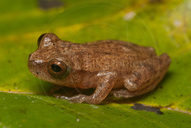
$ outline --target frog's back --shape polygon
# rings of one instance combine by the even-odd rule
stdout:
[[[73,50],[72,54],[73,53],[78,58],[74,59],[77,60],[78,67],[80,67],[80,70],[83,70],[93,72],[104,70],[108,70],[110,71],[115,70],[120,71],[118,70],[124,71],[131,70],[132,66],[133,63],[137,61],[146,59],[156,55],[153,48],[140,46],[130,43],[122,41],[114,40],[101,40],[103,41],[98,41],[90,43],[72,45],[73,48],[69,48]]]
[[[149,58],[153,56],[156,56],[154,48],[150,47],[147,47],[141,46],[131,43],[123,41],[115,40],[100,40],[102,41],[97,41],[85,44],[83,45],[90,45],[88,46],[94,49],[94,50],[100,52],[98,51],[102,51],[106,53],[118,53],[122,54],[120,53],[125,53],[127,56],[131,54],[135,54],[139,55],[141,53],[140,59]]]

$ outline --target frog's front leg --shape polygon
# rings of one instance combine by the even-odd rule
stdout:
[[[97,81],[96,83],[97,87],[95,91],[92,95],[89,96],[81,94],[77,95],[73,97],[60,96],[56,96],[56,98],[65,99],[70,101],[71,102],[76,103],[80,103],[84,102],[92,104],[98,104],[105,99],[105,98],[109,93],[113,87],[116,81],[117,77],[117,73],[115,72],[104,71],[100,73],[99,73],[95,76],[94,76],[93,80],[95,77]],[[92,81],[91,80],[90,78],[90,81],[91,82],[94,82]],[[87,83],[89,83],[88,81]]]

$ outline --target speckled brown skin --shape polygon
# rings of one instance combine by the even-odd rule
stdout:
[[[163,54],[159,56],[156,55],[154,49],[150,47],[145,47],[122,41],[114,40],[106,40],[98,41],[90,43],[80,44],[60,40],[56,35],[51,33],[47,33],[40,38],[39,45],[38,49],[33,53],[29,55],[28,67],[31,73],[37,77],[43,80],[54,83],[56,87],[50,91],[50,94],[56,90],[63,86],[74,88],[81,88],[83,89],[96,88],[95,92],[92,95],[88,96],[80,94],[74,97],[56,96],[59,98],[66,99],[70,101],[80,103],[84,102],[94,104],[98,104],[110,93],[117,97],[125,97],[125,98],[137,96],[148,92],[155,88],[164,76],[171,62],[171,60],[167,54]],[[65,76],[61,78],[57,78],[51,75],[48,69],[49,62],[54,59],[55,59],[66,64],[69,73]]]

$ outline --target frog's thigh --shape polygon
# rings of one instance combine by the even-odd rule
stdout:
[[[154,74],[153,70],[149,70],[149,67],[141,66],[139,70],[134,71],[130,76],[125,79],[124,80],[124,87],[128,89],[130,91],[135,91],[140,90],[147,86],[156,79],[159,74],[160,73],[156,72]]]
[[[153,83],[157,79],[159,75],[161,75],[165,74],[168,68],[169,64],[169,62],[167,62],[164,60],[166,56],[166,54],[163,54],[163,55],[149,59],[146,60],[142,62],[138,65],[136,67],[130,76],[125,79],[124,82],[124,86],[130,91],[135,91],[140,90],[146,87],[147,86],[152,86],[151,83]]]
[[[114,90],[111,91],[110,94],[115,96],[116,97],[121,97],[128,98],[141,95],[153,90],[158,84],[162,79],[164,76],[166,72],[166,70],[165,70],[161,72],[161,75],[156,78],[155,81],[150,84],[144,88],[140,90],[132,91],[127,90],[129,89]]]
[[[160,81],[161,80],[157,80],[157,81],[146,87],[141,90],[133,91],[132,92],[126,89],[116,90],[112,90],[110,93],[110,94],[115,96],[116,97],[121,97],[128,98],[141,95],[146,93],[154,89],[156,86]]]

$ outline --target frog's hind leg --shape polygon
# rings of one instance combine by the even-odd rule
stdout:
[[[166,54],[162,54],[162,55],[149,59],[147,59],[141,62],[137,65],[136,66],[132,72],[132,74],[124,80],[124,86],[130,91],[135,91],[140,90],[146,87],[147,86],[151,85],[153,82],[157,80],[159,76],[164,76],[169,66],[171,61],[170,60],[169,56]]]
[[[134,91],[130,91],[126,89],[117,90],[113,90],[109,93],[112,95],[114,95],[114,96],[119,98],[120,97],[128,98],[138,96],[144,94],[153,90],[161,80],[163,77],[162,76],[158,78],[157,79],[154,83],[153,83],[150,85],[149,85],[141,90]]]
[[[111,92],[111,94],[112,94],[117,97],[127,97],[125,98],[137,96],[148,92],[154,89],[164,76],[171,62],[169,56],[166,54],[162,54],[161,56],[154,58],[151,59],[153,60],[149,60],[149,59],[145,61],[139,66],[135,70],[132,74],[132,75],[125,79],[124,83],[125,89],[120,90]]]
[[[153,90],[158,84],[162,79],[164,77],[165,73],[162,74],[164,75],[157,76],[159,77],[155,80],[157,81],[155,81],[149,85],[144,88],[140,90],[132,91],[127,90],[129,89],[114,90],[111,91],[110,94],[116,96],[114,97],[119,97],[117,98],[121,97],[128,98],[138,96],[144,94]]]

